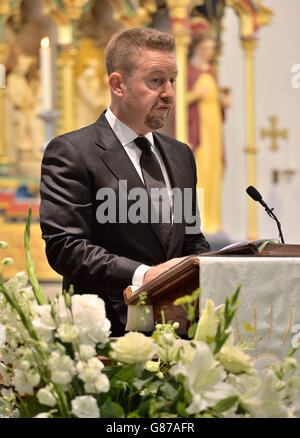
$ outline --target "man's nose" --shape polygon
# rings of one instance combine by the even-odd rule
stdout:
[[[174,96],[174,87],[172,82],[170,81],[166,81],[163,86],[161,94],[161,97],[168,98],[173,98]]]

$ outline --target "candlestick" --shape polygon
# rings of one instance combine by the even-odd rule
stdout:
[[[41,82],[42,81],[43,105],[43,109],[46,113],[46,111],[51,111],[53,107],[52,94],[52,80],[51,57],[51,52],[50,41],[48,37],[44,37],[41,41],[40,56]]]

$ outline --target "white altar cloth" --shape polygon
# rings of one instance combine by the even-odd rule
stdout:
[[[242,285],[239,297],[240,304],[236,320],[233,324],[235,331],[235,340],[241,337],[249,341],[256,340],[255,357],[261,358],[265,357],[272,362],[271,358],[284,358],[290,349],[300,341],[300,258],[274,257],[199,257],[200,263],[200,286],[202,291],[200,307],[205,307],[206,298],[212,299],[216,305],[225,303],[226,296],[232,296],[238,285]],[[254,333],[245,330],[243,322],[249,322],[254,329]],[[300,361],[300,347],[294,355]]]

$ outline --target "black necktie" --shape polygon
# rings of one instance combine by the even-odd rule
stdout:
[[[134,140],[135,144],[143,151],[140,158],[140,164],[146,188],[151,201],[150,206],[150,210],[148,213],[148,217],[149,223],[152,218],[152,223],[158,223],[161,237],[166,247],[168,246],[169,239],[172,226],[171,221],[171,208],[166,185],[160,165],[155,155],[151,150],[150,142],[144,137],[138,137]]]

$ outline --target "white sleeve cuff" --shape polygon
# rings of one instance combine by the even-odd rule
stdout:
[[[132,285],[138,286],[142,286],[145,273],[150,269],[150,266],[149,266],[142,264],[138,266],[138,267],[135,271],[132,278]]]

